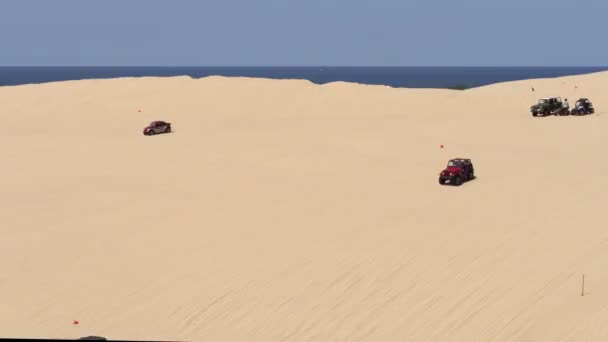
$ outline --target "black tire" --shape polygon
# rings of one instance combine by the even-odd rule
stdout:
[[[470,172],[469,175],[468,180],[473,180],[474,178],[474,172]]]
[[[535,117],[537,117],[538,114],[536,112],[532,112],[532,116]]]
[[[454,180],[454,184],[457,186],[460,186],[462,183],[462,178],[461,180],[460,176],[456,176]]]
[[[149,136],[151,136],[155,134],[156,133],[152,130],[151,129],[148,133]]]

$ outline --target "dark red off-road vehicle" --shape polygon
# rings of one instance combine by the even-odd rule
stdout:
[[[443,185],[448,184],[452,184],[458,186],[462,184],[463,182],[471,180],[475,178],[474,173],[474,168],[472,163],[470,159],[456,158],[449,161],[446,168],[439,174],[439,184]]]
[[[150,123],[150,125],[144,128],[143,133],[145,135],[152,135],[162,133],[167,133],[171,132],[171,123],[166,122],[162,121],[154,121]]]

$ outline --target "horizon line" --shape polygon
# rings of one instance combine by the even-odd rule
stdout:
[[[532,65],[486,65],[481,65],[477,66],[469,65],[455,65],[451,66],[445,65],[423,65],[417,66],[409,65],[387,65],[383,66],[377,65],[0,65],[0,68],[56,68],[60,67],[69,68],[85,67],[108,68],[115,67],[119,68],[136,67],[174,68],[320,68],[409,68],[608,68],[608,65],[586,65],[582,66],[572,65],[552,65],[548,66]]]

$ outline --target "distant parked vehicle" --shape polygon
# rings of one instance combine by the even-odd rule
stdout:
[[[460,186],[463,182],[471,180],[475,178],[474,173],[474,169],[472,161],[470,159],[460,158],[450,159],[446,167],[439,175],[439,185],[452,184],[458,186]]]
[[[148,126],[144,128],[143,133],[145,135],[153,135],[163,133],[167,133],[171,132],[171,123],[166,122],[162,121],[152,121]]]
[[[538,116],[559,115],[570,115],[569,107],[565,106],[560,97],[551,97],[549,98],[543,98],[539,99],[538,103],[530,107],[531,112],[534,117]]]
[[[592,103],[586,98],[581,98],[576,101],[576,102],[571,112],[572,115],[579,115],[592,114],[594,113],[594,109]]]

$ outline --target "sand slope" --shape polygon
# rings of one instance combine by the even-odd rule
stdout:
[[[77,337],[94,334],[116,339],[153,339],[209,341],[606,341],[608,332],[608,232],[606,214],[608,199],[608,115],[608,72],[582,76],[505,83],[464,91],[405,89],[337,83],[320,86],[307,82],[215,77],[198,80],[182,77],[78,81],[0,88],[0,152],[3,157],[0,185],[0,330],[5,337]],[[566,96],[572,105],[578,96],[590,97],[598,111],[590,116],[533,118],[527,109],[539,96]],[[468,157],[474,160],[478,178],[459,188],[438,186],[437,175],[450,157]],[[140,133],[147,122],[158,119],[172,121],[176,133],[149,137]],[[587,294],[581,298],[581,274],[586,274]]]

